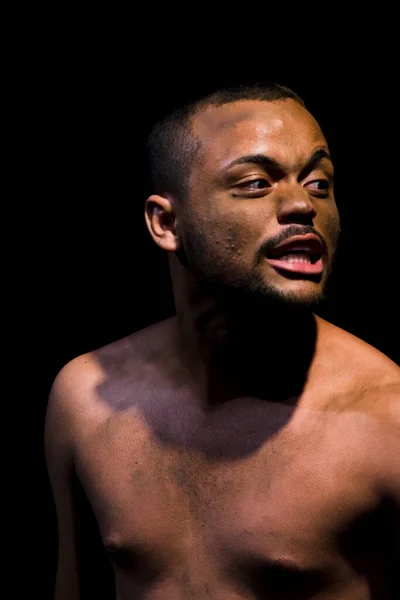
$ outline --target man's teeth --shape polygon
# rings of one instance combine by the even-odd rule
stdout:
[[[295,254],[297,253],[289,253],[291,254],[281,255],[278,259],[289,263],[311,263],[311,259],[309,254],[301,253]]]

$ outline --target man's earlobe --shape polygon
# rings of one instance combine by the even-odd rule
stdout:
[[[153,194],[146,200],[144,213],[146,224],[151,235],[156,244],[162,249],[169,252],[174,252],[180,247],[179,238],[176,229],[176,216],[170,200],[166,197]]]

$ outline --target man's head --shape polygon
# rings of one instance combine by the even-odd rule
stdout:
[[[295,93],[277,84],[217,92],[177,112],[155,128],[149,142],[155,194],[146,201],[145,217],[152,237],[160,247],[176,255],[185,269],[199,281],[227,290],[251,292],[254,298],[276,300],[281,304],[295,306],[312,306],[322,298],[336,248],[339,229],[339,218],[333,194],[333,169],[326,141],[318,124]],[[289,237],[306,235],[289,243]]]
[[[210,106],[219,106],[240,100],[257,100],[270,102],[287,98],[292,98],[304,106],[303,100],[289,88],[276,84],[268,84],[231,88],[218,90],[204,97],[186,104],[155,124],[148,140],[148,155],[152,182],[153,192],[162,195],[166,193],[173,194],[176,201],[184,202],[190,190],[190,172],[202,142],[193,135],[192,124],[195,115]]]

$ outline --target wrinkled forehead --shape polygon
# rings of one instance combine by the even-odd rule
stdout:
[[[198,164],[219,166],[223,168],[224,164],[242,155],[259,154],[267,154],[283,164],[300,162],[312,153],[315,148],[323,146],[327,147],[327,143],[317,122],[303,106],[291,99],[275,101],[257,101],[250,100],[238,101],[218,106],[211,106],[196,114],[192,122],[192,130],[200,145]]]

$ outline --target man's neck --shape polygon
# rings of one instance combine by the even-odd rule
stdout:
[[[177,307],[176,331],[177,353],[200,395],[210,404],[215,404],[239,395],[250,395],[285,402],[301,394],[315,349],[316,327],[315,317],[310,310],[255,298],[250,295],[235,293],[211,297],[199,286],[194,294],[182,299]]]

